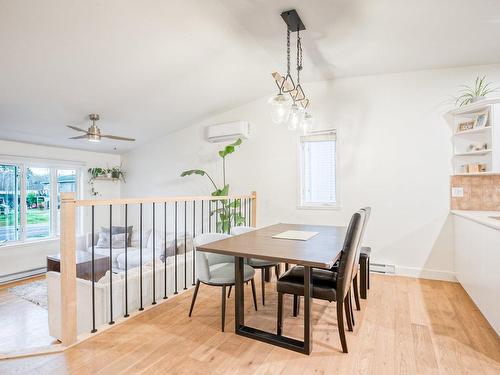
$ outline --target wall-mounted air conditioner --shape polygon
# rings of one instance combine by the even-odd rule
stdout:
[[[207,141],[213,143],[229,141],[235,140],[239,138],[245,139],[249,137],[249,123],[246,121],[234,121],[236,122],[231,122],[219,124],[208,126],[206,131]]]

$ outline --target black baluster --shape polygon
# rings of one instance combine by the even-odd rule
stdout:
[[[126,232],[125,249],[125,313],[124,317],[129,317],[128,310],[128,257],[128,239],[131,234],[128,233],[128,204],[125,204],[125,228]]]
[[[97,332],[97,330],[95,326],[95,268],[94,261],[95,263],[94,255],[95,257],[94,248],[95,248],[94,241],[95,232],[94,225],[94,210],[95,206],[91,205],[91,224],[92,228],[91,232],[92,252],[92,262],[91,266],[92,278],[92,328],[91,333],[93,333]]]
[[[109,249],[110,253],[109,260],[110,284],[110,320],[109,324],[111,325],[115,323],[113,320],[113,301],[112,280],[113,273],[112,266],[112,258],[113,260],[112,253],[112,205],[110,205],[109,208],[110,209],[109,216]]]
[[[228,225],[227,234],[230,234],[231,222],[231,217],[232,213],[231,208],[231,199],[229,199],[225,202],[228,202],[227,206],[228,208],[227,213],[227,217]]]
[[[187,290],[187,201],[185,201],[184,204],[184,290]]]
[[[166,242],[167,234],[167,202],[165,202],[164,205],[164,240],[165,238],[164,245],[164,295],[163,299],[167,299],[167,247],[167,240]]]
[[[215,232],[218,233],[219,231],[219,200],[216,200],[216,206],[215,215],[216,223]]]
[[[139,279],[140,285],[140,306],[139,311],[143,311],[144,310],[143,305],[143,280],[142,275],[143,277],[142,262],[143,242],[143,205],[144,204],[140,203],[140,272],[140,281]]]
[[[247,201],[245,197],[244,199],[244,206],[245,222],[245,226],[247,226],[247,213],[246,215],[247,207]]]
[[[153,268],[152,273],[153,280],[152,285],[153,289],[152,290],[152,305],[156,304],[155,286],[156,288],[155,277],[155,262],[156,240],[156,232],[155,228],[156,228],[155,222],[156,224],[155,211],[155,202],[153,202],[152,205],[152,217],[153,215],[152,232],[153,236],[152,243],[153,250],[152,251],[152,258],[153,256],[152,264]]]
[[[175,219],[174,229],[175,233],[174,235],[175,241],[174,240],[175,250],[175,265],[174,269],[175,275],[174,274],[175,284],[175,289],[174,294],[178,294],[178,285],[177,278],[178,280],[177,268],[178,264],[177,263],[178,248],[177,247],[178,243],[177,226],[177,213],[178,203],[176,200],[175,205],[175,211],[174,215]]]
[[[193,201],[193,219],[192,217],[193,225],[193,229],[192,240],[195,238],[196,234],[196,203],[197,202]],[[192,280],[192,284],[194,287],[195,283],[195,266],[196,268],[195,261],[195,254],[192,248],[192,259],[193,263]]]
[[[238,220],[241,220],[241,197],[238,201],[239,206],[238,211],[240,216],[239,216]],[[238,223],[233,224],[236,226],[237,225],[241,225]]]
[[[212,202],[210,199],[208,202],[208,232],[210,233],[212,229],[211,222],[211,206]]]

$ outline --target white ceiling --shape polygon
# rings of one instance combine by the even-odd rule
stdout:
[[[269,74],[273,70],[284,70],[285,26],[279,15],[284,10],[296,7],[308,30],[304,32],[305,66],[302,78],[306,81],[361,75],[500,62],[500,53],[496,36],[500,34],[500,0],[332,0],[275,0],[85,0],[0,0],[0,139],[6,139],[100,151],[121,153],[173,130],[190,125],[208,116],[270,93],[274,90]],[[87,115],[92,112],[101,114],[100,128],[105,133],[138,138],[135,143],[106,140],[98,144],[66,139],[77,134],[64,126],[70,124],[88,128]]]

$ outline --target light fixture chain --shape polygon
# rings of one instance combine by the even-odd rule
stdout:
[[[291,61],[290,54],[290,31],[287,27],[287,75],[291,74],[290,73],[290,68],[291,64],[290,59]]]
[[[301,84],[300,83],[300,72],[302,69],[302,51],[300,34],[300,30],[298,28],[297,33],[297,85]]]

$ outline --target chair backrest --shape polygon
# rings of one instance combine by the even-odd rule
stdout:
[[[362,222],[362,227],[360,236],[359,241],[359,245],[356,254],[353,266],[353,270],[352,279],[357,274],[360,255],[366,229],[371,212],[371,207],[365,207],[360,210],[364,212],[364,218]]]
[[[198,278],[200,281],[207,282],[210,280],[210,266],[217,264],[224,263],[230,263],[234,262],[234,257],[226,255],[212,253],[200,251],[196,251],[196,269]],[[193,241],[195,249],[199,246],[220,240],[230,237],[230,235],[222,233],[207,233],[196,236]]]
[[[237,226],[231,228],[231,235],[237,235],[249,232],[256,230],[256,228],[248,226]]]
[[[343,300],[348,292],[352,281],[354,264],[360,245],[360,240],[362,233],[363,223],[365,216],[365,210],[359,210],[352,216],[348,227],[341,255],[337,278],[337,296],[338,300]]]

